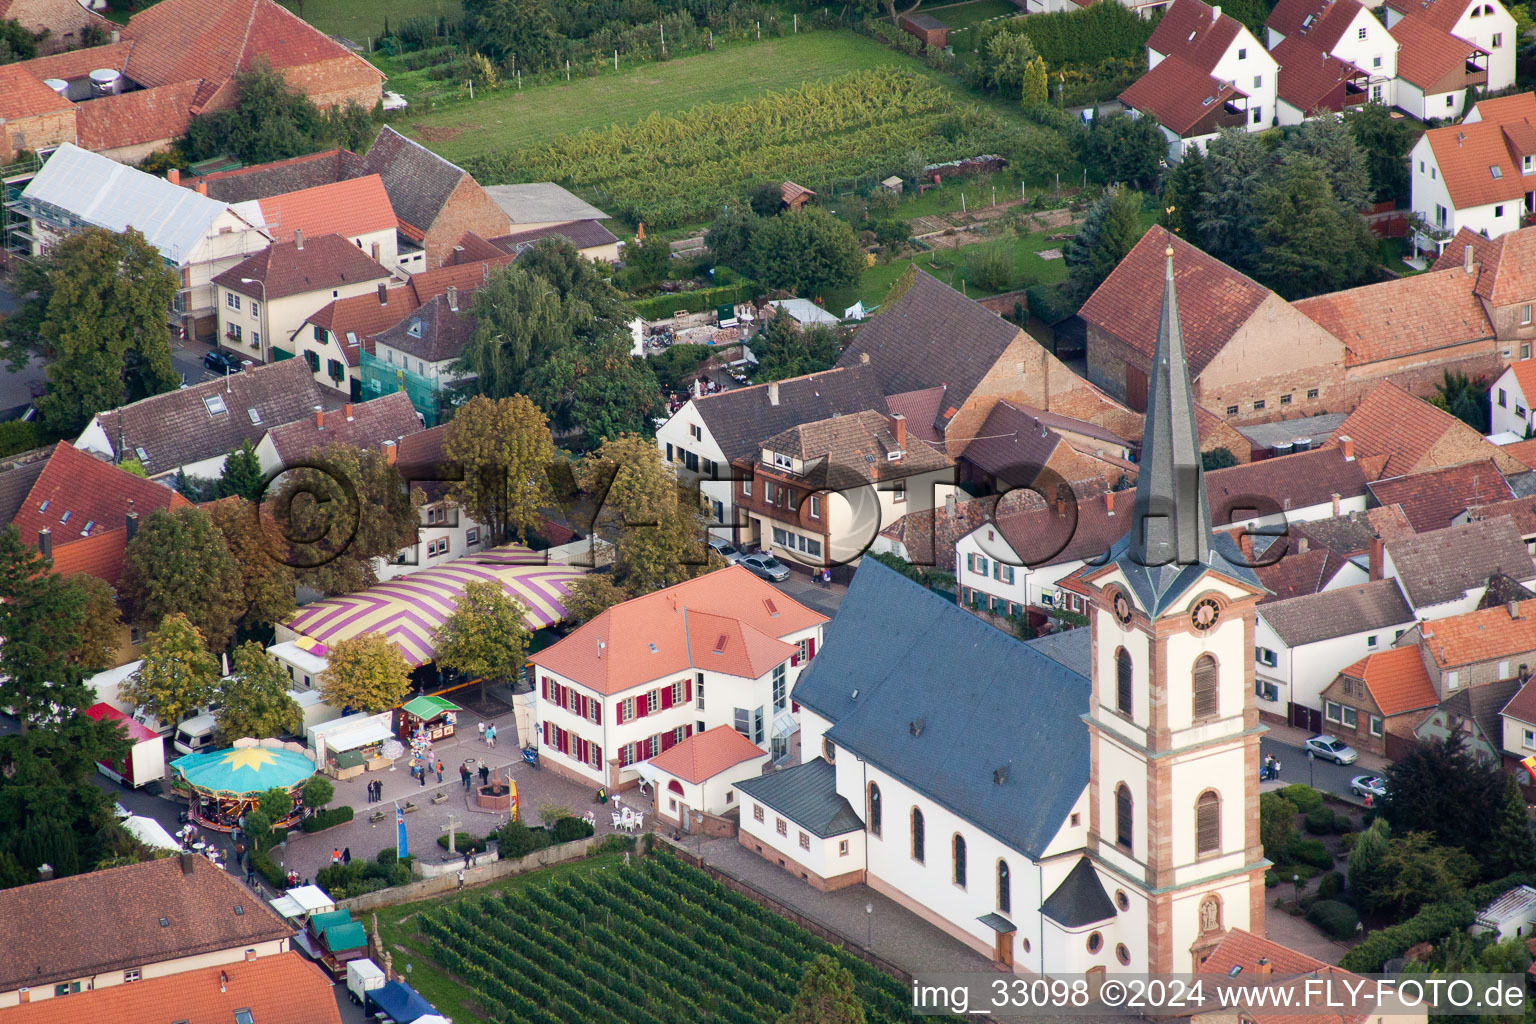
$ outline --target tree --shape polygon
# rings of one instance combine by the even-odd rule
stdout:
[[[655,445],[636,435],[623,435],[609,440],[582,462],[577,475],[584,493],[604,496],[598,515],[588,532],[600,532],[615,545],[614,581],[636,596],[694,577],[711,565],[703,540],[708,521],[694,493],[680,486],[671,469],[663,461]]]
[[[632,354],[632,340],[628,333],[610,332],[592,339],[577,338],[576,343],[558,352],[529,374],[528,395],[538,406],[546,410],[559,430],[579,432],[590,444],[624,433],[651,432],[650,416],[660,403],[659,386],[650,362]]]
[[[1030,110],[1042,108],[1048,101],[1049,95],[1047,67],[1043,58],[1037,56],[1028,62],[1024,69],[1020,92],[1021,105]]]
[[[652,366],[660,387],[667,392],[689,390],[704,365],[717,351],[712,347],[698,344],[674,344],[657,354],[647,357]]]
[[[1098,181],[1110,183],[1129,183],[1137,187],[1146,187],[1155,184],[1161,166],[1167,155],[1167,142],[1155,120],[1149,116],[1132,118],[1123,113],[1095,118],[1088,130],[1081,136],[1080,159],[1090,176]]]
[[[854,993],[854,979],[851,971],[828,954],[821,954],[806,967],[789,1012],[780,1020],[780,1024],[864,1024],[866,1019],[863,1007]]]
[[[37,41],[31,32],[14,19],[0,20],[0,65],[34,59],[37,55]]]
[[[981,52],[979,64],[988,85],[1002,95],[1014,95],[1020,93],[1030,64],[1039,58],[1038,52],[1030,39],[1011,22],[1004,21],[988,33],[980,48]]]
[[[502,61],[535,70],[548,66],[553,60],[559,38],[554,15],[544,0],[490,0],[484,3],[466,4],[466,13],[475,12],[473,38],[476,48]]]
[[[1202,218],[1203,194],[1206,188],[1206,156],[1197,148],[1189,148],[1179,162],[1170,169],[1165,177],[1162,198],[1163,202],[1158,223],[1188,241],[1203,247],[1199,226]]]
[[[1464,893],[1466,880],[1476,878],[1477,862],[1460,848],[1435,845],[1432,835],[1422,832],[1413,832],[1389,840],[1387,854],[1383,861],[1379,883],[1370,896],[1370,908],[1391,915],[1397,920],[1405,920],[1426,905],[1450,901]]]
[[[777,183],[765,182],[753,186],[748,193],[748,204],[752,211],[762,218],[769,218],[777,215],[783,207],[783,202],[781,186]]]
[[[16,313],[0,319],[0,349],[13,370],[18,370],[37,354],[47,361],[48,390],[36,402],[46,427],[57,435],[74,435],[95,413],[168,390],[180,381],[172,366],[167,316],[178,289],[178,280],[157,250],[133,227],[119,233],[89,227],[65,237],[40,262],[16,273],[16,294],[30,296]]]
[[[257,807],[261,812],[275,823],[284,819],[291,815],[293,810],[293,802],[290,792],[285,789],[275,787],[262,792],[259,796],[257,803]]]
[[[1006,291],[1015,276],[1013,246],[1009,237],[1005,236],[973,247],[968,251],[965,261],[966,280],[980,293]]]
[[[1443,371],[1442,381],[1436,384],[1436,393],[1429,398],[1430,403],[1450,413],[1482,433],[1488,433],[1490,421],[1490,408],[1488,402],[1488,387],[1485,380],[1472,378],[1465,374]]]
[[[578,624],[590,621],[608,608],[627,600],[630,596],[606,574],[589,573],[584,575],[572,584],[564,602],[567,612],[567,620]]]
[[[1344,122],[1332,117],[1307,119],[1281,142],[1279,151],[1282,158],[1295,154],[1310,156],[1315,159],[1327,176],[1334,197],[1349,213],[1357,213],[1371,202],[1372,184],[1368,161],[1351,130]]]
[[[217,731],[221,742],[227,744],[241,738],[265,739],[272,737],[298,735],[303,727],[303,713],[289,693],[290,680],[278,663],[267,656],[261,643],[249,641],[236,647],[232,661],[230,678],[222,681],[216,703]]]
[[[574,333],[573,315],[577,312],[567,309],[547,281],[516,263],[491,272],[489,279],[475,292],[472,307],[476,325],[461,357],[462,369],[475,373],[478,389],[490,397],[500,397],[526,390],[526,375],[530,367],[546,361],[552,353],[570,344]]]
[[[1506,776],[1503,801],[1490,838],[1490,847],[1485,856],[1488,876],[1503,877],[1516,873],[1536,870],[1536,845],[1533,841],[1524,797],[1518,784],[1513,777]]]
[[[752,241],[752,262],[754,275],[765,287],[787,289],[808,297],[851,286],[858,281],[864,267],[864,256],[851,225],[819,207],[805,208],[769,219],[761,226]]]
[[[164,724],[173,726],[196,710],[208,706],[219,692],[220,664],[204,644],[203,637],[186,615],[174,612],[166,615],[159,629],[149,635],[141,669],[122,684],[121,693],[123,699],[134,706],[146,709]]]
[[[257,164],[304,155],[319,149],[329,141],[329,127],[324,116],[308,97],[264,64],[234,76],[240,100],[232,107],[192,119],[183,148],[193,162],[226,153],[246,164]]]
[[[827,370],[836,363],[842,348],[841,332],[819,325],[801,328],[788,314],[781,313],[768,320],[752,346],[760,361],[755,378],[760,383],[784,379]]]
[[[240,625],[247,628],[274,624],[287,618],[295,608],[296,575],[293,568],[274,557],[274,553],[283,551],[284,543],[272,522],[259,518],[258,506],[243,498],[231,497],[206,506],[207,515],[222,536],[237,571],[240,612],[238,618]]]
[[[1378,805],[1378,813],[1389,822],[1395,836],[1419,831],[1432,835],[1443,845],[1473,851],[1488,857],[1492,838],[1505,804],[1504,776],[1496,766],[1479,762],[1466,747],[1458,732],[1441,743],[1422,744],[1386,769],[1387,792]]]
[[[1335,198],[1326,169],[1314,156],[1291,155],[1282,162],[1273,181],[1260,187],[1256,202],[1261,219],[1253,239],[1259,246],[1258,262],[1250,269],[1255,277],[1289,300],[1363,284],[1374,276],[1376,243],[1358,216]]]
[[[43,558],[21,541],[18,529],[11,524],[0,531],[0,641],[0,679],[4,679],[4,704],[14,708],[24,734],[36,723],[47,721],[56,702],[55,690],[59,683],[79,676],[79,669],[74,667],[82,655],[82,630],[85,621],[86,592],[70,585],[51,572],[52,562]]]
[[[1377,818],[1358,838],[1348,857],[1348,886],[1362,906],[1366,905],[1382,881],[1382,874],[1387,857],[1391,832],[1385,818]]]
[[[153,512],[142,524],[136,537],[127,547],[120,585],[129,607],[129,618],[147,630],[172,613],[186,616],[212,648],[220,649],[227,643],[245,609],[240,571],[221,533],[204,510],[192,506]]]
[[[671,250],[670,244],[658,234],[653,233],[643,241],[625,249],[625,269],[631,285],[643,287],[666,279],[670,270]]]
[[[235,496],[254,503],[261,499],[265,490],[266,480],[253,444],[248,439],[241,446],[230,453],[226,458],[218,485],[219,497]]]
[[[246,811],[244,832],[249,835],[255,848],[263,849],[270,844],[273,825],[273,819],[266,814],[258,806]]]
[[[505,543],[514,533],[525,542],[529,532],[541,522],[540,509],[552,500],[547,475],[554,458],[554,447],[544,413],[523,395],[494,400],[478,395],[459,409],[449,424],[443,444],[444,458],[462,469],[463,479],[450,484],[450,494],[474,520],[484,525],[495,544]]]
[[[410,668],[397,647],[380,633],[363,633],[331,646],[322,691],[325,701],[337,708],[375,713],[397,706],[409,692]]]
[[[704,238],[705,244],[713,254],[717,263],[745,272],[750,272],[750,256],[752,240],[762,223],[762,218],[757,215],[748,204],[738,202],[727,205],[709,226]]]
[[[1202,469],[1207,472],[1230,467],[1238,465],[1237,459],[1230,450],[1224,447],[1218,447],[1209,451],[1201,453]]]
[[[305,806],[317,810],[326,806],[334,799],[335,792],[333,784],[326,778],[320,775],[315,775],[305,782],[302,788],[302,798]]]
[[[1123,187],[1111,187],[1091,206],[1078,232],[1063,249],[1063,257],[1075,295],[1084,300],[1109,275],[1144,233],[1139,223],[1143,201],[1142,194]]]
[[[102,579],[85,573],[76,573],[67,578],[68,585],[79,589],[83,597],[83,617],[80,627],[80,647],[74,662],[85,672],[99,672],[113,666],[120,641],[122,624],[116,591]]]
[[[499,584],[487,581],[475,581],[467,584],[455,610],[442,624],[434,636],[437,666],[469,677],[479,677],[483,701],[486,681],[511,682],[520,676],[531,635],[526,626],[526,611],[518,602],[506,594]]]
[[[1294,804],[1277,793],[1263,793],[1260,797],[1260,838],[1266,857],[1278,863],[1284,860],[1288,848],[1298,835],[1296,823],[1297,810]]]
[[[1205,184],[1201,196],[1197,226],[1200,245],[1209,253],[1243,272],[1252,267],[1258,250],[1257,232],[1262,216],[1257,204],[1257,187],[1267,167],[1268,158],[1258,137],[1239,128],[1227,128],[1208,144],[1205,165]]]

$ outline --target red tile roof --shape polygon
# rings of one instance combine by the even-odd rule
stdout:
[[[1231,82],[1224,82],[1179,56],[1170,55],[1146,72],[1119,95],[1121,102],[1142,113],[1156,117],[1159,123],[1181,137],[1209,132],[1196,132],[1197,126],[1213,112],[1218,112],[1227,101],[1243,95]]]
[[[1350,564],[1349,560],[1325,548],[1310,548],[1303,552],[1295,551],[1294,543],[1290,552],[1272,564],[1255,567],[1255,572],[1264,586],[1272,592],[1271,596],[1264,598],[1262,603],[1321,593],[1339,572]]]
[[[1455,446],[1459,455],[1452,464],[1468,461],[1467,451],[1482,451],[1500,465],[1505,461],[1498,447],[1486,442],[1476,430],[1450,414],[1410,394],[1392,381],[1383,381],[1366,394],[1325,444],[1336,447],[1339,437],[1353,438],[1357,458],[1380,456],[1386,458],[1378,477],[1404,476],[1419,470],[1439,468],[1432,458],[1435,447],[1450,434],[1465,442]]]
[[[1479,460],[1452,467],[1430,470],[1405,476],[1376,481],[1368,485],[1372,494],[1382,506],[1398,505],[1416,532],[1429,532],[1450,526],[1453,520],[1470,507],[1505,501],[1516,497],[1496,466],[1489,460]]]
[[[9,1008],[6,1012],[7,1024],[72,1024],[84,1020],[113,1024],[174,1020],[194,1024],[231,1024],[237,1011],[246,1010],[257,1024],[341,1024],[333,983],[314,965],[297,952],[291,951],[246,961],[149,978],[130,984],[111,985],[74,994],[67,998],[53,997]]]
[[[1464,79],[1466,62],[1469,57],[1486,51],[1419,18],[1405,17],[1388,31],[1399,44],[1397,63],[1398,76],[1427,93],[1453,88]]]
[[[182,82],[155,88],[134,91],[86,102],[78,105],[77,126],[79,145],[90,150],[104,150],[179,137],[185,134],[191,120],[190,106],[198,87],[197,82]]]
[[[1369,76],[1356,66],[1331,55],[1319,43],[1317,37],[1310,35],[1289,35],[1273,47],[1270,52],[1280,65],[1277,77],[1277,91],[1279,98],[1306,114],[1321,110],[1337,112],[1343,108],[1344,95],[1339,85],[1354,80],[1363,88]]]
[[[1366,9],[1356,0],[1279,0],[1265,22],[1265,26],[1288,37],[1305,39],[1323,51],[1332,50],[1357,15]],[[1277,48],[1272,47],[1270,52],[1284,66],[1284,60],[1278,57]]]
[[[1250,983],[1265,970],[1277,975],[1309,975],[1322,973],[1345,979],[1357,979],[1355,975],[1271,940],[1258,937],[1242,929],[1230,929],[1198,968],[1199,973],[1230,975],[1238,981]],[[1253,1021],[1257,1024],[1363,1024],[1371,1015],[1367,1013],[1344,1014],[1336,1012],[1312,1014],[1257,1010],[1245,1007],[1241,1015],[1234,1011],[1231,1016]]]
[[[1436,620],[1421,626],[1421,643],[1440,668],[1445,669],[1536,652],[1536,599],[1518,602],[1516,616],[1512,617],[1508,608],[1503,605]]]
[[[1384,717],[1436,706],[1440,701],[1429,678],[1420,649],[1416,645],[1375,652],[1342,670],[1339,674],[1363,681]]]
[[[418,308],[414,290],[407,286],[385,289],[383,301],[374,293],[335,299],[307,319],[306,324],[320,326],[334,333],[349,365],[359,365],[361,352],[374,353],[373,336],[391,327]]]
[[[1425,135],[1453,203],[1458,209],[1518,199],[1527,191],[1521,172],[1520,154],[1511,151],[1511,141],[1502,128],[1506,125],[1527,125],[1536,120],[1536,103],[1484,107],[1484,121],[1463,123],[1428,130]],[[1500,114],[1501,120],[1489,120],[1489,114]],[[1496,167],[1500,176],[1494,177],[1492,169]],[[1411,23],[1405,18],[1398,27]]]
[[[1346,366],[1355,366],[1492,338],[1495,330],[1475,292],[1476,276],[1457,271],[1415,275],[1299,300],[1292,305],[1343,342],[1346,347]]]
[[[1515,379],[1527,401],[1527,402],[1536,401],[1536,359],[1527,359],[1510,364],[1508,369],[1513,372]]]
[[[1536,679],[1526,682],[1502,710],[1500,714],[1507,715],[1527,724],[1536,724]]]
[[[134,511],[143,519],[156,510],[189,506],[188,502],[172,489],[134,475],[65,442],[59,442],[13,520],[25,542],[35,546],[40,529],[49,528],[55,552],[69,543],[102,532],[125,528],[126,513]]]
[[[74,106],[69,100],[59,95],[17,63],[0,67],[0,118],[7,120],[30,117],[68,109]]]
[[[1166,269],[1165,249],[1172,246],[1181,322],[1191,374],[1195,378],[1273,292],[1163,228],[1156,225],[1148,230],[1081,308],[1079,315],[1150,358],[1154,352],[1161,311],[1162,284]]]
[[[323,412],[272,428],[268,434],[277,455],[284,465],[291,465],[321,448],[334,444],[341,444],[362,448],[377,448],[385,441],[399,442],[402,438],[420,432],[423,428],[407,393],[402,390],[365,402],[345,405],[342,409]],[[317,424],[317,416],[323,423],[323,427]]]
[[[307,237],[335,234],[349,237],[392,229],[396,226],[397,219],[380,177],[375,174],[259,199],[259,205],[266,225],[273,238],[280,241],[292,240],[294,230],[302,230]]]
[[[295,241],[278,242],[214,277],[214,283],[259,300],[264,298],[268,301],[303,293],[337,289],[352,284],[393,280],[393,275],[346,239],[334,234],[304,239],[302,249]],[[262,284],[245,284],[247,277]]]
[[[530,663],[560,674],[602,694],[612,694],[696,668],[756,679],[773,664],[789,659],[795,648],[778,639],[827,621],[826,617],[800,604],[740,566],[730,566],[611,607],[561,641],[529,658]]]
[[[1528,227],[1490,239],[1467,228],[1460,229],[1431,268],[1435,271],[1464,268],[1465,246],[1472,246],[1474,271],[1477,278],[1475,293],[1493,306],[1498,307],[1529,301],[1536,292],[1536,227]]]
[[[1404,15],[1424,22],[1447,32],[1453,29],[1468,7],[1470,0],[1386,0],[1387,7]]]
[[[1173,0],[1149,40],[1148,49],[1164,55],[1181,57],[1206,74],[1210,73],[1242,29],[1242,25],[1229,15],[1220,14],[1220,7],[1214,8],[1198,0]]]
[[[748,760],[767,757],[768,753],[726,724],[694,735],[648,761],[651,767],[691,784],[700,784],[729,768]]]
[[[1536,439],[1532,439],[1501,446],[1500,451],[1526,466],[1536,470]]]
[[[93,70],[110,68],[121,71],[126,69],[133,46],[131,42],[122,42],[91,48],[67,51],[18,63],[14,67],[24,70],[39,81],[49,78],[72,80],[84,78]]]

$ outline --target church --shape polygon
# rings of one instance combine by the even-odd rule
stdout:
[[[1040,974],[1187,972],[1197,970],[1229,929],[1264,935],[1265,868],[1258,827],[1259,720],[1253,691],[1255,607],[1266,592],[1228,535],[1212,533],[1170,252],[1132,521],[1125,538],[1077,574],[1075,586],[1090,595],[1089,626],[1023,643],[870,559],[862,563],[815,663],[792,690],[800,712],[804,764],[740,784],[741,843],[823,889],[864,882],[1003,966]]]

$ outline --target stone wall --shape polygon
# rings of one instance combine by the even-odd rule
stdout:
[[[584,858],[592,854],[602,837],[595,837],[552,846],[515,860],[495,860],[477,865],[466,872],[465,888],[539,869],[550,865]],[[338,901],[336,907],[358,913],[382,907],[411,902],[452,891],[457,888],[457,865],[442,865],[443,874],[401,886],[388,888]],[[492,854],[482,854],[479,859],[483,861]]]

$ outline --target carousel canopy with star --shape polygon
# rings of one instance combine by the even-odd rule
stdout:
[[[315,773],[315,763],[305,754],[285,749],[252,746],[248,747],[196,752],[172,761],[171,766],[191,788],[201,793],[218,796],[249,797],[275,788],[289,790],[301,784]]]

